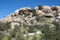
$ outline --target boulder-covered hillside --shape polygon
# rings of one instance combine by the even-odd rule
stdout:
[[[1,18],[0,27],[0,40],[60,40],[60,6],[37,6],[33,9],[29,8],[30,7],[25,7],[18,9],[14,12],[2,19]]]
[[[34,24],[36,24],[39,20],[42,20],[41,18],[45,19],[45,18],[48,18],[51,19],[51,22],[54,21],[56,19],[58,21],[60,19],[60,6],[37,6],[34,9],[32,9],[28,7],[25,7],[18,9],[16,11],[5,17],[5,18],[1,19],[2,22],[11,22],[11,21],[17,21],[21,23],[28,24],[28,25],[32,25],[32,23]],[[31,22],[32,22],[32,23]]]
[[[25,28],[26,25],[26,27],[31,26],[35,26],[37,28],[41,28],[43,25],[43,28],[45,24],[50,25],[52,27],[55,25],[53,23],[55,22],[60,23],[60,6],[37,6],[33,9],[29,8],[30,7],[25,7],[18,9],[14,12],[2,19],[1,20],[2,23],[9,23],[10,21],[11,24],[9,27],[10,29],[10,26],[12,27],[11,28],[14,28],[14,25],[17,25],[15,24],[19,25],[23,24]],[[12,23],[13,22],[15,23]],[[7,26],[8,26],[8,25],[7,24]]]

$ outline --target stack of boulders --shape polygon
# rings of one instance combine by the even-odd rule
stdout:
[[[40,23],[46,19],[46,18],[51,20],[48,21],[51,22],[51,23],[56,20],[58,20],[59,22],[60,18],[60,6],[38,6],[36,7],[34,8],[36,9],[32,9],[28,7],[25,7],[17,10],[11,14],[6,17],[4,17],[6,18],[1,21],[4,22],[10,22],[15,21],[13,22],[17,21],[21,23],[22,24],[29,25],[27,26],[31,25],[42,24]]]

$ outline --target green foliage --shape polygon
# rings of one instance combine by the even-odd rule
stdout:
[[[53,7],[51,8],[53,11],[57,11],[59,9],[57,7]]]
[[[3,35],[0,33],[0,40],[4,39],[3,38]]]
[[[56,27],[55,28],[56,38],[55,36],[56,40],[60,40],[59,36],[60,38],[60,23],[55,21],[53,23]]]
[[[6,30],[10,28],[11,24],[10,26],[10,22],[4,23],[0,22],[0,31]]]
[[[4,36],[3,40],[8,40],[8,37],[6,36]]]
[[[34,27],[35,26],[29,26],[28,32],[31,33],[35,32],[36,31]]]
[[[37,14],[35,10],[33,10],[33,16],[37,16]]]
[[[43,9],[43,6],[41,5],[39,6],[38,4],[38,8],[39,10]]]

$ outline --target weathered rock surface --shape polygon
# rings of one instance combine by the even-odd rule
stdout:
[[[52,8],[51,6],[37,6],[37,7],[35,7],[35,9],[32,9],[28,7],[24,7],[24,8],[18,9],[16,11],[11,14],[5,17],[5,18],[1,20],[2,22],[12,22],[12,21],[17,21],[23,24],[28,25],[28,26],[33,24],[34,25],[38,23],[40,20],[42,23],[43,19],[46,19],[46,18],[52,19],[50,20],[51,22],[54,21],[56,19],[60,20],[60,6],[53,6]],[[37,18],[37,19],[36,19]],[[41,20],[42,20],[42,21]]]

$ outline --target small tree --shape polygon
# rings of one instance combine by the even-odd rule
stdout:
[[[55,21],[53,23],[56,27],[55,26],[55,31],[56,35],[55,33],[56,37],[55,36],[56,40],[60,40],[59,36],[60,38],[60,23]]]
[[[43,6],[41,5],[39,6],[38,4],[38,8],[39,10],[43,9]]]
[[[52,7],[52,9],[51,7],[52,11],[57,11],[59,9],[56,7]]]

